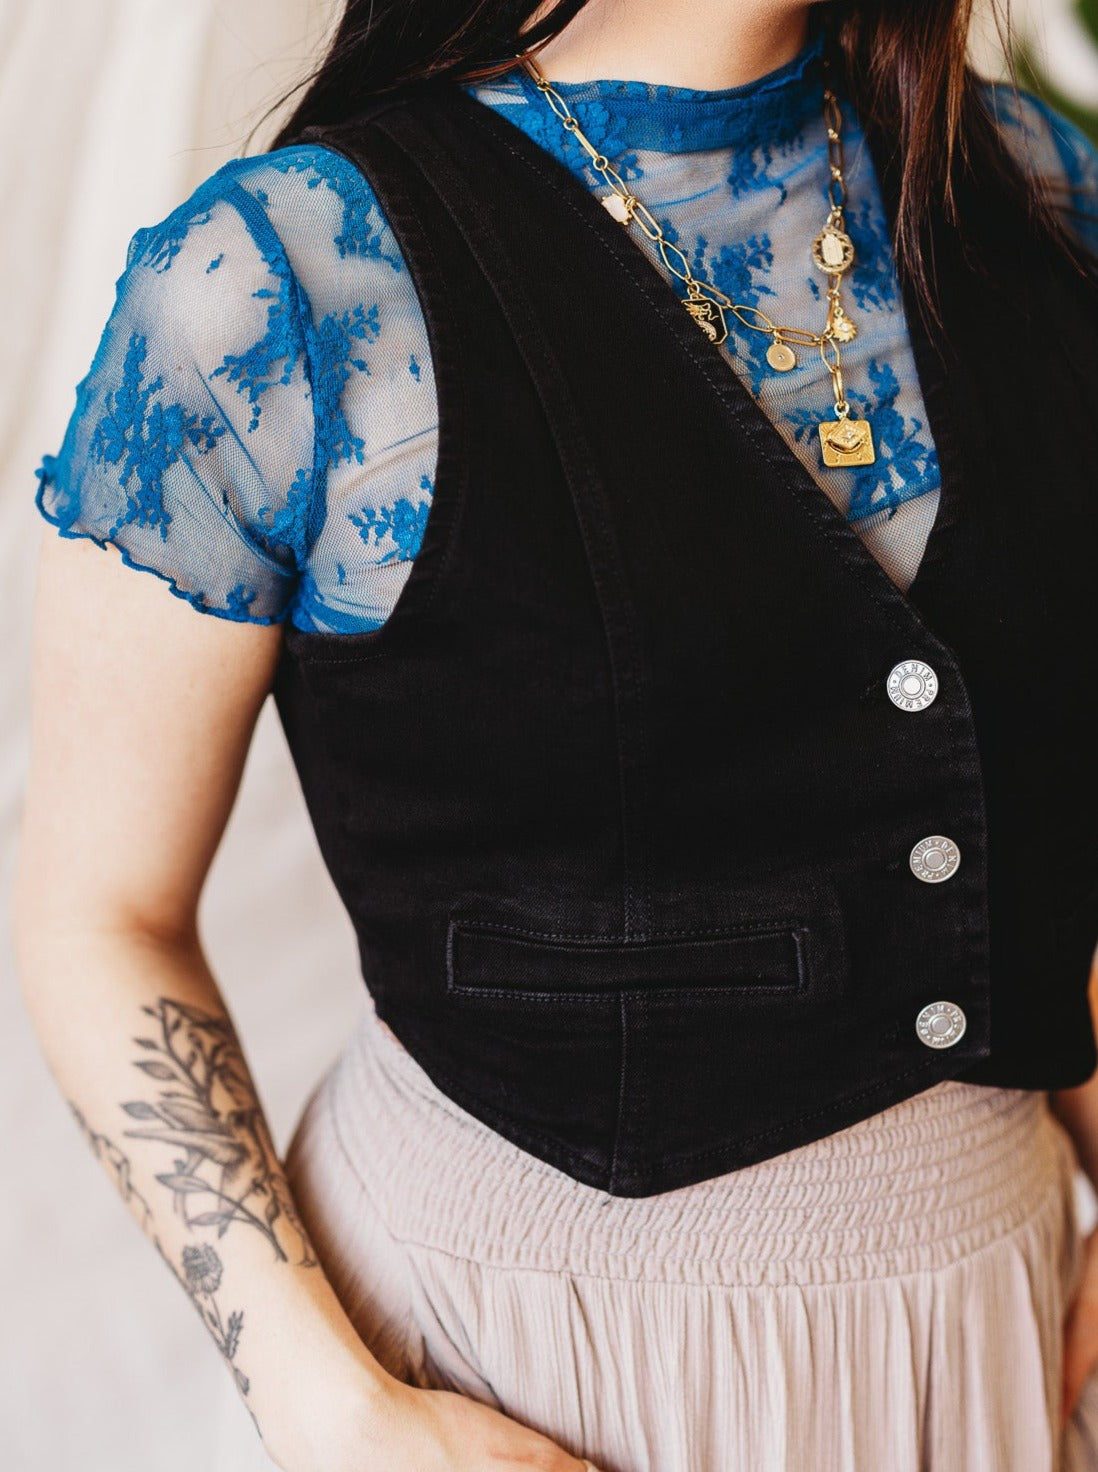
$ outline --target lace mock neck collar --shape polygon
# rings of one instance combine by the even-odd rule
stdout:
[[[808,38],[800,51],[786,63],[743,85],[721,89],[700,89],[632,80],[606,79],[552,84],[599,146],[613,152],[635,149],[680,152],[793,143],[811,119],[822,115],[823,29],[813,14]],[[489,81],[472,84],[466,89],[481,101],[519,121],[518,112],[531,108],[546,114],[548,128],[561,129],[525,68],[516,65],[510,72]]]

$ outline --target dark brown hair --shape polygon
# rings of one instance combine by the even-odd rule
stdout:
[[[982,95],[981,80],[966,61],[973,0],[816,0],[824,24],[832,28],[846,88],[861,121],[874,121],[885,136],[893,138],[901,161],[899,202],[892,243],[897,270],[911,279],[924,312],[938,322],[932,263],[924,246],[924,200],[937,198],[962,234],[966,225],[957,208],[957,182],[964,173],[997,176],[1006,192],[1022,205],[1039,233],[1087,274],[1098,272],[1098,264],[1078,246],[1075,234],[1062,223],[1068,200],[1056,198],[1057,183],[1023,170],[1008,150]],[[349,0],[322,62],[298,89],[304,93],[271,146],[283,146],[307,126],[346,120],[369,97],[409,83],[444,77],[466,82],[488,78],[511,69],[516,51],[536,48],[564,29],[587,0],[559,0],[534,26],[528,23],[538,8],[536,0]],[[1011,55],[1009,0],[997,0],[995,19],[1004,53]],[[1008,80],[1013,90],[1019,85],[1012,69]]]

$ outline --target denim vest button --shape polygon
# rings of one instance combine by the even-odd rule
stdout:
[[[931,1003],[922,1008],[916,1017],[916,1031],[921,1041],[929,1047],[934,1048],[950,1047],[960,1039],[966,1029],[966,1018],[962,1009],[954,1003],[942,1000]]]
[[[944,882],[955,873],[960,861],[960,851],[953,841],[941,835],[932,835],[919,840],[912,849],[909,858],[909,864],[912,871],[920,880],[930,883]]]
[[[913,659],[904,661],[893,667],[887,679],[886,686],[889,697],[898,708],[905,711],[922,711],[935,699],[938,692],[938,683],[935,671],[924,662]]]

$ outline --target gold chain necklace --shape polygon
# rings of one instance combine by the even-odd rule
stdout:
[[[825,467],[868,465],[876,459],[870,422],[851,418],[841,370],[841,344],[853,340],[857,328],[841,304],[842,277],[854,261],[854,247],[844,224],[845,186],[842,145],[842,119],[836,94],[828,82],[829,58],[824,54],[825,84],[823,95],[829,166],[827,197],[829,207],[826,222],[811,244],[812,263],[829,277],[826,324],[821,332],[776,323],[758,307],[733,301],[715,285],[695,277],[683,252],[666,237],[662,227],[601,151],[584,135],[574,114],[541,71],[529,51],[516,55],[564,128],[580,144],[612,192],[601,200],[611,217],[627,226],[636,224],[655,245],[664,264],[688,289],[682,304],[710,341],[719,346],[729,336],[725,312],[730,312],[747,328],[768,334],[772,340],[766,354],[767,363],[777,372],[787,372],[797,365],[797,357],[792,344],[817,347],[833,383],[835,420],[817,424]]]

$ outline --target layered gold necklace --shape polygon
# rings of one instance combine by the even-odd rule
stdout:
[[[823,107],[828,149],[827,217],[811,244],[811,262],[829,278],[825,325],[820,332],[777,323],[757,306],[736,302],[711,283],[695,276],[684,253],[667,238],[660,224],[600,150],[584,135],[574,114],[537,65],[529,51],[516,55],[566,131],[576,139],[611,192],[600,200],[612,217],[626,226],[635,225],[654,243],[665,267],[687,287],[682,305],[711,342],[720,346],[728,337],[727,313],[731,312],[744,327],[767,334],[772,339],[765,356],[770,368],[782,374],[797,366],[796,346],[817,347],[831,377],[835,418],[818,424],[823,462],[828,468],[873,464],[876,455],[869,421],[853,418],[845,394],[841,363],[841,345],[854,339],[857,329],[841,303],[842,278],[854,261],[854,247],[844,223],[845,186],[842,144],[842,119],[837,96],[830,84],[830,59],[824,54]]]

